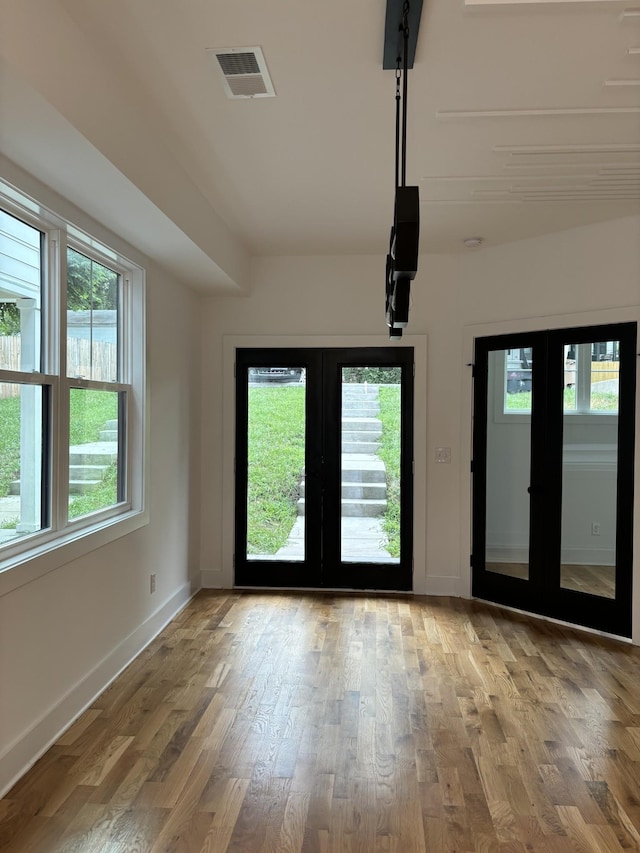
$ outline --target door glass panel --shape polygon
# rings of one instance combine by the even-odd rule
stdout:
[[[569,344],[565,349],[575,360],[573,387],[567,387],[565,361],[565,403],[563,421],[561,587],[607,598],[615,598],[619,369],[619,341]]]
[[[246,559],[305,561],[305,416],[306,394],[305,370],[299,367],[259,366],[248,368],[248,428],[247,523]]]
[[[400,525],[401,367],[342,367],[341,411],[341,562],[400,563]]]
[[[532,384],[531,374],[531,348],[494,351],[489,353],[488,376],[486,474],[486,499],[485,564],[487,571],[524,579],[529,579],[529,529],[530,499],[528,490],[530,483]]]

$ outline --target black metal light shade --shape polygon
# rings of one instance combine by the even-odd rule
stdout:
[[[394,217],[394,225],[395,239],[392,253],[393,259],[393,280],[403,277],[415,278],[418,266],[419,242],[419,190],[417,186],[403,186],[397,188],[396,193]]]

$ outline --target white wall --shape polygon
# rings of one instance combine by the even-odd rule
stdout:
[[[0,594],[0,794],[147,642],[198,588],[199,486],[197,456],[199,449],[200,326],[197,297],[144,258],[64,203],[47,189],[30,182],[30,188],[47,207],[73,218],[75,223],[147,268],[147,328],[149,407],[149,524],[4,595]],[[157,591],[150,595],[150,571],[157,574]]]
[[[426,566],[416,566],[419,592],[469,594],[471,389],[471,375],[466,363],[472,360],[474,336],[529,329],[559,327],[637,318],[640,299],[640,217],[633,217],[454,256],[423,256],[414,286],[409,332],[427,336],[427,370],[415,378],[419,392],[426,391],[427,409],[425,429],[427,498],[416,506],[416,518],[426,529]],[[255,259],[252,271],[253,295],[239,299],[206,299],[203,314],[203,506],[202,571],[206,582],[216,572],[224,586],[232,583],[232,570],[222,550],[225,510],[233,500],[233,476],[223,477],[223,452],[228,452],[230,438],[225,433],[223,408],[233,402],[223,399],[223,384],[232,365],[223,366],[224,336],[273,336],[302,335],[315,336],[350,335],[357,346],[357,336],[383,334],[383,299],[384,257],[268,257]],[[452,465],[434,463],[435,447],[452,447]]]

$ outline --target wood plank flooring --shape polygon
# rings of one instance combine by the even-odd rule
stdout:
[[[224,592],[199,594],[0,802],[0,849],[5,853],[294,853],[419,853],[593,853],[640,850],[640,649],[460,599]]]
[[[580,565],[570,564],[561,564],[560,584],[562,588],[595,595],[606,598],[615,598],[615,566]],[[528,578],[529,568],[528,563],[502,562],[487,562],[486,567],[488,571],[524,579]]]

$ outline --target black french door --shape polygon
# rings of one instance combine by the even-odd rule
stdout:
[[[237,586],[406,590],[412,589],[413,347],[373,348],[237,349],[236,359],[235,582]]]
[[[489,337],[476,340],[474,367],[473,526],[472,588],[475,596],[623,636],[631,636],[631,624],[636,355],[636,323],[616,324]]]

